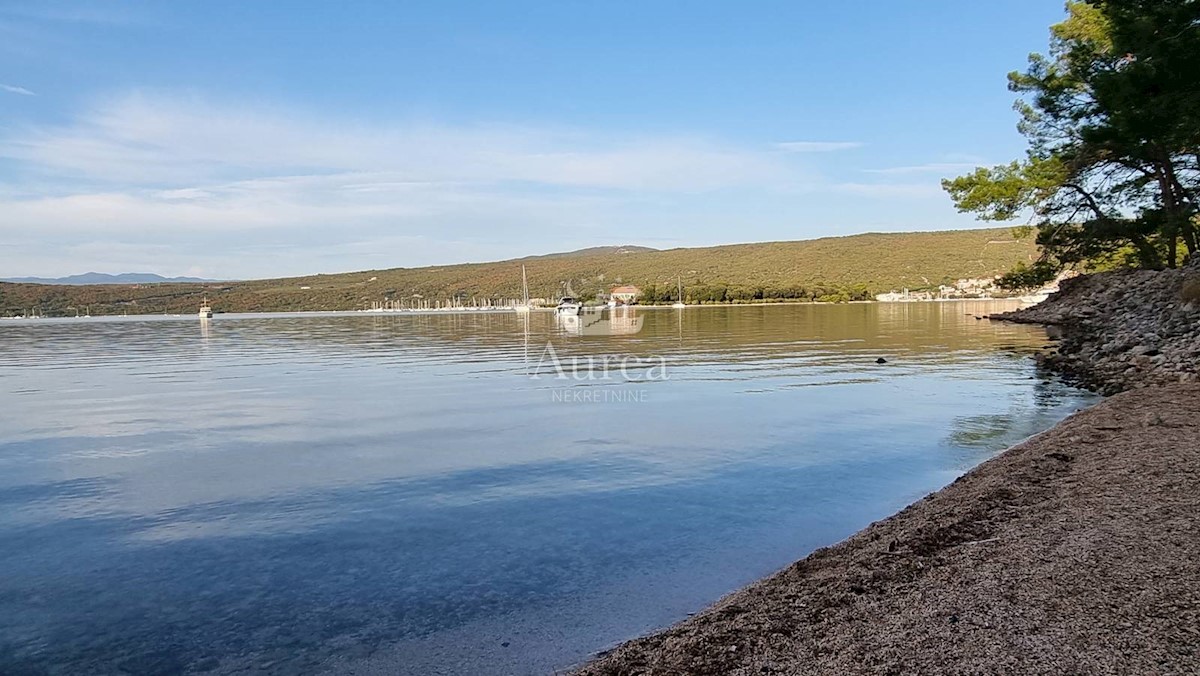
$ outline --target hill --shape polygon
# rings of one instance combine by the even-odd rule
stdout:
[[[555,299],[566,289],[586,298],[622,282],[642,286],[649,301],[673,300],[677,277],[681,278],[688,302],[728,302],[793,299],[833,301],[870,298],[875,293],[901,288],[922,289],[966,277],[983,277],[1001,273],[1038,255],[1032,239],[1014,239],[1008,228],[913,233],[874,233],[812,240],[656,250],[639,247],[610,247],[497,262],[414,268],[401,268],[292,278],[218,283],[173,283],[82,286],[52,286],[28,284],[0,284],[0,312],[7,314],[38,306],[46,316],[74,314],[76,308],[90,307],[92,314],[193,312],[206,294],[219,312],[364,309],[374,301],[412,299],[415,294],[427,299],[516,298],[520,293],[520,265],[527,267],[532,296]]]
[[[4,282],[58,285],[128,284],[165,283],[170,282],[193,283],[199,283],[215,281],[191,277],[177,277],[169,278],[150,273],[131,273],[111,274],[91,272],[58,278],[25,277],[4,279],[0,280]]]
[[[623,245],[619,246],[604,246],[592,247],[568,252],[547,254],[543,255],[526,257],[524,260],[547,258],[572,257],[588,256],[610,254],[622,254],[648,252],[659,251],[656,249],[649,247],[630,245]]]

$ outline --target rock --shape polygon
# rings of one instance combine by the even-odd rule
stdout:
[[[994,316],[1001,320],[1049,325],[1058,332],[1058,353],[1035,355],[1037,361],[1081,385],[1106,394],[1168,382],[1200,380],[1197,370],[1200,358],[1200,256],[1196,256],[1184,269],[1158,271],[1125,270],[1083,275],[1062,281],[1061,290],[1042,303],[1026,309]],[[1181,292],[1186,285],[1190,294]]]
[[[883,364],[887,363],[887,362],[886,358],[880,357],[875,360],[876,365],[877,364]]]

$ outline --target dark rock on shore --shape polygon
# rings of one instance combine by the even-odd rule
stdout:
[[[1061,329],[1062,337],[1056,351],[1043,353],[1038,358],[1043,365],[1070,378],[1082,386],[1107,394],[1149,386],[1200,380],[1200,262],[1200,258],[1181,269],[1157,271],[1116,271],[1082,276],[1063,281],[1059,291],[1041,304],[992,317],[1009,321],[1051,325]]]

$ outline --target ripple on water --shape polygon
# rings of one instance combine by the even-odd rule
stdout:
[[[674,620],[822,545],[828,544],[938,487],[992,454],[1091,401],[1091,397],[1039,376],[1026,356],[1046,339],[1037,328],[975,321],[1001,304],[710,307],[678,311],[637,310],[643,330],[630,336],[566,336],[550,315],[395,315],[220,316],[203,326],[191,318],[19,323],[0,326],[0,409],[7,413],[0,435],[0,673],[232,672],[371,671],[422,674],[454,664],[471,673],[546,673],[620,640]],[[615,356],[665,360],[666,379],[600,377],[585,362]],[[562,372],[536,369],[549,344],[565,365]]]

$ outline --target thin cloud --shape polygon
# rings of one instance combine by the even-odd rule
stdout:
[[[861,147],[865,144],[860,142],[808,141],[792,141],[777,143],[776,147],[781,150],[788,152],[799,153],[819,153],[853,149]]]
[[[303,175],[360,174],[370,176],[386,174],[390,180],[405,183],[521,184],[525,186],[636,191],[699,192],[751,185],[780,185],[807,178],[803,168],[769,153],[696,137],[596,134],[579,130],[485,125],[461,126],[409,123],[365,125],[322,119],[306,119],[292,111],[241,108],[159,97],[131,96],[88,111],[73,124],[0,137],[0,155],[42,170],[77,179],[158,189],[197,188],[205,184]]]
[[[78,6],[46,4],[8,7],[0,9],[0,13],[14,18],[40,22],[93,24],[102,25],[126,25],[138,22],[139,17],[130,9],[113,5]]]
[[[956,173],[971,170],[983,163],[971,162],[941,162],[937,163],[928,163],[924,164],[873,169],[863,169],[865,173],[888,175],[903,175],[933,173],[941,174]]]
[[[934,197],[938,197],[942,194],[942,190],[936,182],[924,183],[860,183],[848,182],[828,186],[827,191],[850,194],[871,198],[891,198],[920,199]]]
[[[771,147],[695,135],[604,132],[558,126],[437,124],[426,121],[350,121],[289,108],[235,105],[203,99],[149,93],[116,98],[86,109],[66,123],[0,128],[0,154],[12,178],[0,187],[0,236],[26,268],[11,274],[143,269],[152,261],[178,272],[197,265],[213,271],[200,276],[242,278],[364,267],[368,252],[375,267],[495,259],[615,241],[652,241],[652,234],[682,233],[674,244],[718,243],[732,237],[765,239],[808,214],[811,220],[827,219],[829,212],[812,194],[851,194],[874,198],[856,204],[897,199],[924,200],[956,218],[936,184],[832,183],[818,172],[815,159],[801,155],[862,147],[859,142],[795,141]],[[74,258],[68,245],[83,241],[98,247]],[[836,234],[831,230],[809,229],[795,235]],[[121,249],[127,243],[159,249]]]
[[[0,83],[0,90],[10,93],[26,96],[36,96],[35,92],[20,86],[11,85]]]
[[[698,136],[625,134],[556,127],[439,124],[407,121],[366,123],[311,116],[293,109],[221,104],[195,99],[147,94],[123,97],[86,110],[66,124],[0,129],[0,155],[16,173],[0,190],[0,239],[24,241],[20,252],[55,251],[26,261],[31,273],[76,264],[51,241],[140,242],[171,247],[177,270],[195,264],[225,270],[217,276],[241,277],[335,267],[320,263],[341,241],[392,242],[392,238],[423,238],[421,247],[374,248],[395,264],[426,264],[462,260],[464,245],[477,260],[530,253],[532,242],[583,242],[626,238],[658,228],[693,229],[741,195],[761,201],[774,193],[820,180],[804,163],[763,149]],[[308,261],[272,268],[259,257],[240,253],[247,245],[276,246]],[[125,256],[98,254],[89,267],[124,269]],[[346,251],[336,268],[353,269],[361,257]],[[196,254],[196,238],[212,238],[212,246]],[[739,216],[744,207],[729,206]]]

